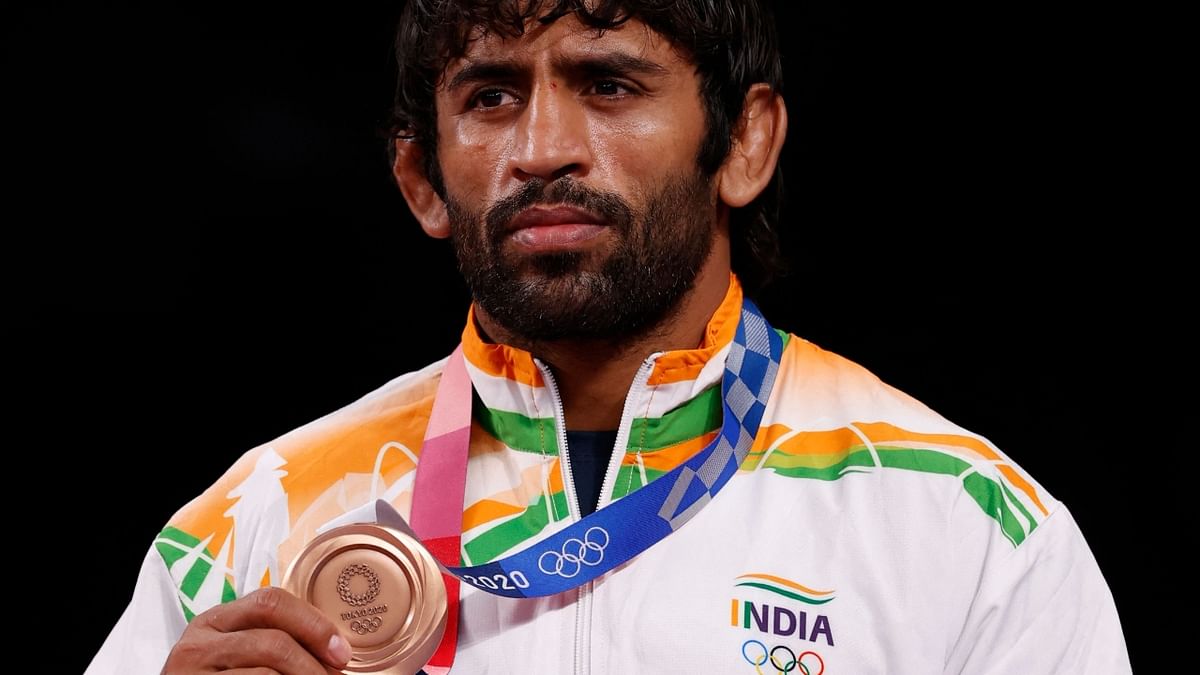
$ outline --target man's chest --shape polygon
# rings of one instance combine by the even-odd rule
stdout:
[[[924,542],[919,527],[899,533],[889,519],[871,515],[869,506],[848,508],[844,502],[758,500],[734,488],[676,533],[616,570],[574,591],[543,599],[510,600],[471,591],[464,598],[459,660],[473,672],[562,672],[585,673],[671,672],[787,673],[940,672],[948,640],[946,619],[954,600],[938,593],[949,573],[932,530]]]

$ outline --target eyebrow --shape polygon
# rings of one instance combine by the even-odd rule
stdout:
[[[613,52],[579,57],[565,56],[555,57],[552,64],[557,71],[592,77],[622,75],[638,75],[661,76],[669,73],[668,69],[653,61],[621,52]],[[519,79],[529,68],[521,62],[509,60],[477,60],[469,63],[459,70],[446,86],[446,91],[453,91],[467,84],[490,81]]]
[[[577,57],[556,57],[552,62],[555,69],[565,72],[577,72],[588,75],[665,75],[669,72],[667,68],[653,61],[622,52],[614,51],[600,54]]]
[[[511,79],[517,79],[524,69],[519,63],[512,61],[472,61],[457,72],[446,87],[446,91],[453,91],[458,88],[471,83]]]

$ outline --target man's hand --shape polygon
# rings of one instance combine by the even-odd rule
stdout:
[[[186,675],[232,671],[240,673],[278,673],[282,675],[324,675],[337,672],[351,657],[350,645],[330,620],[314,607],[282,589],[269,587],[258,590],[232,602],[211,608],[193,619],[167,658],[161,675]]]

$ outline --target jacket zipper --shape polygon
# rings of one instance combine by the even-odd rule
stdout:
[[[551,370],[539,360],[535,359],[535,363],[541,372],[555,406],[555,421],[561,472],[566,495],[568,514],[573,522],[580,519],[577,496],[570,467],[564,411],[561,397]],[[585,587],[589,588],[587,597],[590,597],[590,582],[576,588],[575,638],[574,642],[572,670],[577,675],[584,675],[588,672],[581,653],[584,637],[583,614],[582,610],[585,603]],[[547,498],[553,499],[548,493]]]
[[[659,353],[655,353],[644,360],[636,374],[626,397],[610,463],[602,484],[597,510],[609,502],[610,485],[619,472],[622,457],[630,435],[631,416],[634,404],[642,394]],[[535,359],[535,363],[541,372],[555,405],[555,419],[561,470],[565,488],[569,513],[573,522],[581,519],[576,490],[570,465],[564,409],[556,382],[550,369],[539,360]],[[590,668],[590,626],[592,592],[595,581],[590,581],[576,588],[575,643],[573,653],[573,670],[576,675],[588,675]]]
[[[569,515],[573,521],[579,519],[576,494],[567,451],[567,438],[563,405],[556,382],[550,369],[539,360],[535,359],[535,363],[541,372],[548,388],[553,402],[560,468],[566,492],[566,498]],[[547,498],[553,499],[548,493]]]
[[[599,501],[597,508],[601,508],[611,502],[612,482],[616,480],[629,439],[632,433],[631,427],[633,408],[636,403],[641,397],[644,391],[655,362],[661,353],[654,353],[644,360],[636,374],[630,389],[626,397],[610,464],[602,484]]]

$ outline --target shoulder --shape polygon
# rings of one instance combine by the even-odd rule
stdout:
[[[790,335],[761,431],[751,454],[755,469],[843,488],[842,494],[862,495],[866,480],[872,500],[887,499],[894,506],[953,530],[959,526],[988,530],[1011,547],[1021,544],[1060,504],[1014,461],[982,435],[962,428],[911,396],[886,383],[861,365],[798,337]]]
[[[794,335],[789,337],[771,399],[774,421],[797,428],[814,429],[841,428],[849,424],[867,433],[881,426],[890,426],[924,434],[941,434],[953,437],[987,455],[994,449],[984,437],[966,430],[948,420],[912,396],[886,383],[866,368],[840,355]]]
[[[337,470],[358,468],[369,470],[370,466],[360,466],[362,461],[353,461],[354,456],[373,461],[376,449],[389,442],[398,442],[415,449],[419,448],[445,359],[421,369],[399,376],[341,408],[247,451],[204,493],[187,504],[171,519],[171,523],[187,523],[215,509],[224,511],[221,504],[213,504],[214,498],[227,507],[230,494],[256,471],[270,471],[286,465],[293,483],[297,478],[293,473],[300,468],[309,479],[319,479],[315,474],[322,467]],[[335,458],[352,460],[349,467],[332,466]]]
[[[864,577],[889,584],[907,613],[913,599],[934,598],[930,635],[946,641],[948,672],[980,672],[997,663],[1011,664],[1010,670],[1041,672],[1129,672],[1120,629],[1109,591],[1086,542],[1067,507],[1052,496],[1014,460],[985,437],[955,424],[913,397],[889,385],[861,365],[791,335],[759,436],[742,471],[754,473],[754,493],[768,491],[782,504],[777,529],[785,527],[800,513],[823,532],[821,547],[841,553],[843,568],[860,567]],[[1037,649],[1012,649],[1026,641]]]
[[[413,471],[445,359],[418,370],[398,377],[343,407],[244,453],[218,480],[175,513],[155,543],[169,566],[181,555],[225,562],[238,557],[235,540],[240,538],[243,551],[253,538],[253,544],[269,543],[272,551],[298,535],[302,537],[325,521],[382,493]],[[232,570],[239,596],[245,587],[257,587],[263,572],[255,568],[253,578],[244,578],[246,570]]]
[[[809,426],[838,425],[850,422],[886,421],[927,431],[939,431],[949,433],[969,433],[946,419],[913,397],[884,382],[869,370],[855,362],[795,335],[790,335],[784,354],[776,387],[782,404],[779,414]]]

